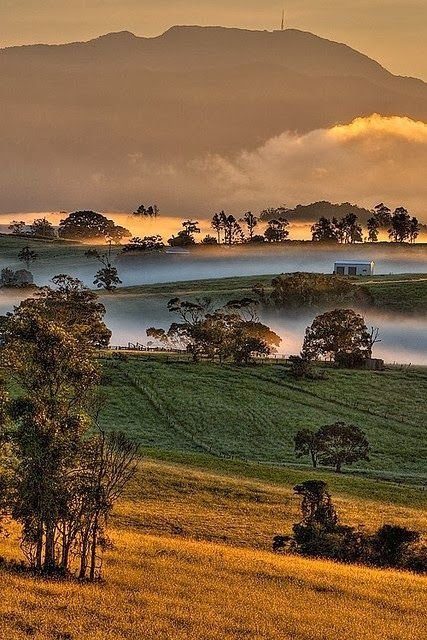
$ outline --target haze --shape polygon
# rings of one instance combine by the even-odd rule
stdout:
[[[346,43],[376,59],[395,73],[427,79],[427,46],[426,41],[427,3],[423,0],[360,0],[356,2],[349,0],[246,0],[179,0],[173,2],[162,0],[3,0],[0,4],[0,42],[2,46],[40,42],[53,43],[88,39],[110,31],[127,30],[146,36],[158,35],[174,24],[189,24],[234,26],[251,29],[274,29],[279,27],[282,5],[286,6],[288,26],[314,32],[324,37]]]

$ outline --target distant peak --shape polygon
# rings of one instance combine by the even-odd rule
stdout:
[[[137,39],[136,35],[129,31],[123,30],[125,31],[114,32],[108,33],[104,35],[99,36],[96,40],[107,40],[105,39],[114,40],[130,40]]]

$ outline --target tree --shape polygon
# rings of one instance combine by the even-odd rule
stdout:
[[[220,211],[222,212],[216,213],[214,214],[211,221],[211,227],[216,231],[217,235],[217,241],[219,245],[221,242],[221,232],[224,228],[224,224],[226,217],[226,215],[224,211]]]
[[[302,429],[295,434],[294,441],[294,448],[297,458],[310,455],[313,467],[313,468],[317,468],[318,458],[318,447],[317,434],[309,429]]]
[[[224,244],[230,246],[233,244],[242,243],[244,239],[244,235],[241,227],[234,216],[230,215],[225,217],[223,220],[224,240]]]
[[[367,222],[368,234],[368,238],[369,242],[377,242],[379,233],[380,224],[377,218],[378,217],[372,216],[374,217],[369,218]]]
[[[38,257],[38,256],[28,245],[24,247],[23,247],[21,251],[18,253],[18,259],[23,262],[26,266],[27,270],[29,270],[32,263],[36,261]]]
[[[200,233],[200,229],[198,226],[198,221],[188,220],[182,222],[183,230],[179,231],[176,236],[172,236],[168,241],[168,244],[173,247],[182,247],[191,246],[195,244],[194,234]]]
[[[202,239],[201,244],[206,245],[217,245],[218,243],[216,238],[208,234]]]
[[[322,216],[311,228],[313,242],[323,242],[334,243],[338,242],[337,230],[334,223],[329,219]]]
[[[280,337],[264,324],[260,323],[254,311],[254,303],[253,299],[232,300],[221,307],[216,307],[209,298],[194,301],[182,300],[178,298],[169,300],[168,307],[169,311],[179,316],[181,322],[173,322],[167,331],[161,329],[151,328],[147,330],[147,335],[163,344],[184,349],[193,356],[194,362],[205,356],[212,360],[217,359],[221,362],[231,359],[237,364],[248,364],[253,357],[263,355],[267,356],[274,351],[281,341]]]
[[[374,207],[373,212],[374,216],[378,222],[379,228],[388,228],[391,223],[391,209],[387,207],[384,203],[380,203]]]
[[[119,243],[124,238],[131,236],[130,232],[125,228],[115,224],[114,221],[108,219],[101,214],[91,211],[77,211],[72,213],[65,219],[60,221],[59,228],[59,236],[66,239],[85,240],[101,240],[112,239],[115,243]]]
[[[55,238],[57,234],[52,224],[45,218],[41,218],[39,219],[35,219],[30,226],[30,231],[31,235],[39,237],[48,238]]]
[[[123,246],[122,253],[137,252],[143,252],[158,251],[163,249],[165,245],[164,244],[161,235],[154,235],[152,236],[144,236],[143,238],[137,237],[133,237],[127,244]]]
[[[145,205],[142,204],[138,206],[138,207],[134,213],[134,215],[142,216],[146,217],[155,218],[159,215],[160,211],[158,206],[156,204],[152,205],[149,205],[146,209]]]
[[[370,357],[372,349],[372,337],[367,328],[362,316],[350,309],[336,309],[317,316],[310,327],[306,329],[305,337],[302,350],[303,355],[309,359],[316,359],[321,356],[328,357],[337,361],[341,353],[359,357],[363,361]]]
[[[24,233],[25,233],[26,225],[25,221],[19,221],[13,220],[9,226],[9,229],[13,235],[20,235]]]
[[[311,306],[341,302],[357,297],[359,291],[346,278],[342,278],[338,276],[297,272],[298,273],[276,276],[271,282],[271,292],[267,298],[263,290],[262,292],[264,304],[272,304],[282,307],[294,307]],[[254,288],[254,293],[258,292]]]
[[[414,244],[420,232],[421,227],[419,222],[417,218],[416,217],[412,217],[410,221],[409,228],[409,241]]]
[[[110,292],[114,291],[117,287],[122,282],[119,277],[117,268],[111,263],[111,248],[112,242],[110,239],[107,252],[101,253],[95,249],[88,250],[85,254],[87,258],[94,258],[103,266],[95,275],[94,284],[99,288],[103,288]]]
[[[91,392],[100,375],[92,358],[95,342],[94,328],[102,323],[101,308],[93,304],[81,314],[81,305],[92,297],[73,281],[61,281],[60,288],[55,291],[45,287],[33,298],[22,302],[8,319],[3,329],[2,366],[18,383],[25,395],[14,403],[12,414],[17,428],[12,437],[19,457],[17,497],[12,514],[23,526],[22,545],[27,557],[35,568],[50,572],[57,567],[55,540],[58,525],[66,509],[65,499],[68,480],[66,470],[74,465],[80,433],[85,430],[85,413]],[[71,290],[75,297],[80,297],[79,305],[71,311],[69,305]],[[90,318],[94,321],[93,327],[83,324]],[[58,309],[58,301],[63,303],[61,313],[55,314]],[[106,336],[106,327],[101,332]]]
[[[411,236],[411,231],[413,228],[413,223],[407,210],[402,207],[398,207],[394,212],[391,218],[391,226],[388,231],[390,239],[396,242],[402,243],[408,240]],[[415,219],[416,223],[419,222]]]
[[[1,367],[21,389],[21,396],[10,402],[7,412],[14,424],[2,434],[13,448],[16,463],[11,483],[13,490],[10,500],[11,515],[22,525],[21,546],[32,568],[42,573],[66,575],[71,572],[74,559],[78,561],[79,578],[93,580],[100,576],[99,554],[102,550],[105,524],[112,507],[135,469],[137,448],[123,436],[116,434],[107,435],[99,430],[96,416],[99,406],[95,392],[100,376],[99,365],[95,358],[97,347],[107,345],[111,334],[103,323],[104,307],[97,301],[96,296],[77,280],[61,275],[54,279],[55,288],[43,287],[34,297],[23,302],[1,323]]]
[[[289,226],[289,222],[285,218],[281,218],[269,220],[267,228],[264,234],[267,241],[271,243],[276,243],[285,241],[289,237],[289,232],[287,228]]]
[[[15,271],[7,267],[1,270],[0,275],[0,287],[11,288],[24,288],[33,285],[33,277],[31,273],[26,269],[22,269]]]
[[[348,244],[352,244],[363,241],[363,231],[361,226],[358,222],[357,214],[351,213],[343,217],[340,221],[336,223],[336,227],[340,230],[341,234],[341,241]]]
[[[411,544],[418,542],[421,536],[419,532],[408,529],[408,528],[395,525],[385,524],[371,537],[371,542],[375,564],[382,566],[387,566],[394,567],[402,565],[409,548]]]
[[[337,473],[340,473],[344,464],[352,465],[355,461],[364,460],[369,461],[369,443],[363,431],[357,426],[340,422],[335,423],[321,427],[317,433],[318,455],[319,462],[325,465],[334,466]]]
[[[319,525],[332,530],[336,525],[338,521],[338,517],[330,495],[327,486],[326,482],[318,480],[308,480],[294,487],[293,490],[295,494],[302,497],[301,510],[302,520],[300,524],[306,525]]]
[[[249,211],[244,214],[242,220],[246,225],[248,230],[249,240],[251,243],[254,235],[254,231],[258,224],[258,218],[251,212]]]
[[[282,205],[278,207],[269,207],[260,212],[260,220],[264,222],[275,219],[287,217],[286,216],[289,210],[285,205]]]

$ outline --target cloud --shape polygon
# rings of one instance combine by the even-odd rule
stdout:
[[[4,211],[5,204],[26,196],[23,209],[30,210],[93,208],[105,211],[130,211],[140,202],[158,202],[164,215],[195,215],[202,218],[211,216],[218,209],[239,213],[248,210],[258,211],[268,206],[283,204],[290,206],[320,200],[349,201],[370,207],[381,201],[388,203],[390,207],[404,206],[427,223],[427,182],[424,175],[427,162],[427,123],[414,121],[405,117],[385,117],[375,114],[369,117],[356,119],[350,123],[300,134],[286,132],[269,140],[256,149],[243,151],[232,157],[213,155],[187,160],[160,162],[144,155],[142,151],[123,157],[114,157],[95,169],[82,158],[76,163],[62,158],[54,172],[41,160],[34,176],[30,167],[20,173],[19,179],[32,186],[24,192],[12,178],[2,186]]]
[[[161,194],[173,207],[173,193],[181,203],[187,202],[191,211],[224,208],[235,210],[258,209],[283,203],[291,205],[325,199],[335,201],[351,201],[370,207],[380,201],[388,202],[392,206],[404,205],[426,220],[427,184],[424,173],[427,162],[427,124],[402,117],[385,117],[375,114],[366,118],[358,118],[350,123],[299,135],[287,132],[271,139],[254,151],[244,151],[232,158],[213,155],[178,166],[153,168],[145,164],[143,173],[148,171],[153,182],[159,177],[167,175],[167,188]]]

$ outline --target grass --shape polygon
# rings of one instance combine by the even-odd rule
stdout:
[[[242,477],[235,470],[225,473],[199,469],[192,466],[146,460],[117,509],[112,522],[111,538],[114,546],[106,552],[104,576],[106,584],[90,585],[38,580],[27,576],[0,571],[2,594],[0,602],[0,637],[15,640],[34,637],[38,640],[216,640],[284,640],[324,640],[335,637],[357,640],[421,640],[425,635],[426,578],[402,572],[357,567],[270,553],[269,549],[273,535],[286,532],[298,517],[299,501],[291,495],[291,484],[278,485]],[[409,488],[407,494],[411,506],[394,507],[392,503],[349,498],[345,493],[334,496],[343,520],[350,523],[366,522],[369,529],[388,519],[427,531],[425,510],[411,502],[419,490]],[[19,551],[13,535],[0,541],[0,553],[7,558],[16,557]],[[358,480],[366,485],[367,496],[373,481]],[[382,483],[392,499],[394,488]]]
[[[116,297],[139,296],[146,297],[173,296],[177,295],[183,297],[211,297],[221,299],[251,295],[253,287],[257,284],[262,284],[268,293],[273,275],[232,277],[204,280],[196,280],[153,285],[144,285],[120,288],[116,293]],[[370,298],[369,306],[387,311],[419,313],[427,312],[427,274],[398,274],[387,276],[375,276],[367,280],[363,278],[353,278],[354,286],[362,286],[368,291]]]
[[[104,360],[104,388],[108,401],[103,417],[103,425],[123,429],[147,448],[213,455],[220,460],[230,458],[276,464],[294,464],[298,462],[293,452],[293,437],[298,429],[313,428],[339,420],[353,423],[363,428],[371,444],[371,461],[357,465],[359,470],[387,476],[419,480],[425,473],[426,446],[425,399],[427,391],[427,369],[391,369],[383,372],[327,370],[326,380],[295,382],[284,364],[266,364],[248,368],[170,361],[166,358],[146,357],[141,356],[118,362],[108,359]]]

